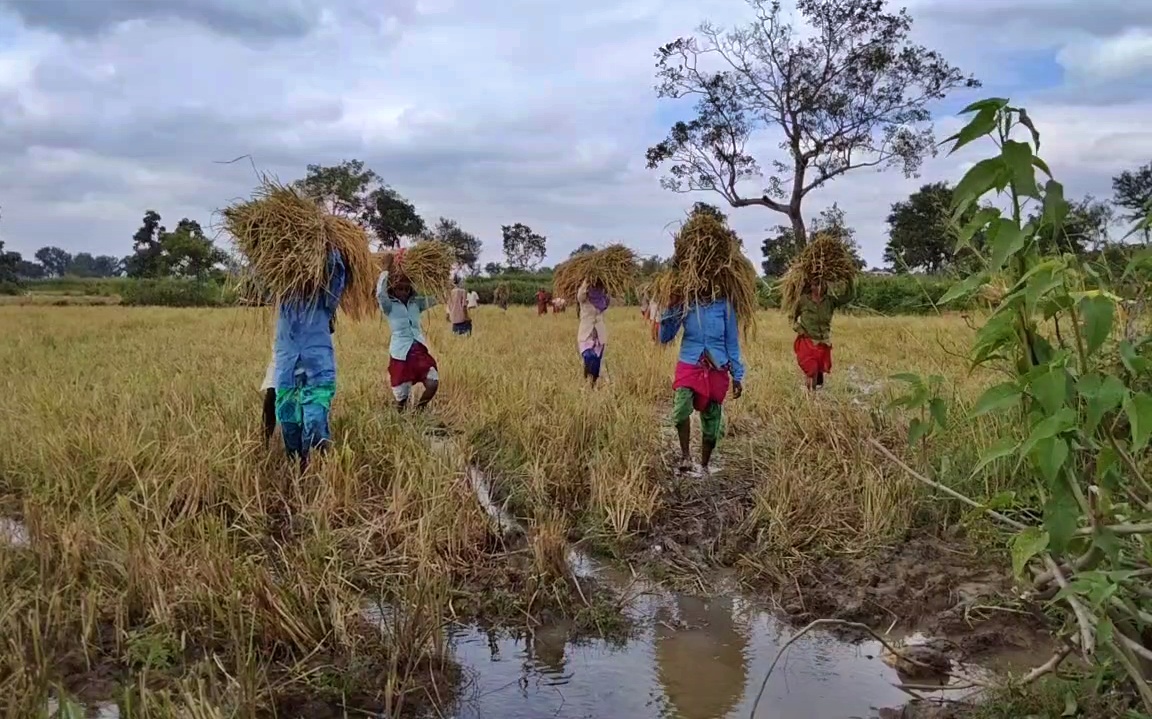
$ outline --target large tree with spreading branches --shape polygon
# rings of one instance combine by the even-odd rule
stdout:
[[[885,0],[797,0],[796,8],[806,29],[793,27],[779,1],[747,0],[756,15],[751,24],[728,31],[706,22],[695,37],[680,38],[657,50],[657,94],[664,98],[693,98],[696,118],[675,123],[666,139],[646,151],[649,168],[667,167],[662,184],[673,192],[714,191],[734,207],[761,206],[788,216],[796,242],[802,247],[807,240],[802,204],[808,194],[841,175],[856,169],[896,167],[913,177],[925,157],[936,153],[929,105],[958,87],[977,87],[979,83],[946,61],[938,52],[910,42],[911,18],[905,10],[888,13]],[[762,163],[752,152],[767,132],[775,136],[782,154]],[[741,185],[764,177],[762,190],[749,193]]]

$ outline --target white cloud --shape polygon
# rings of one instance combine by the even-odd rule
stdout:
[[[659,45],[692,31],[703,18],[730,25],[748,15],[741,0],[590,0],[578,5],[546,0],[228,0],[110,0],[0,0],[0,238],[27,255],[46,243],[97,253],[125,254],[145,209],[157,209],[171,226],[184,214],[207,223],[213,210],[250,190],[254,177],[249,163],[219,164],[250,152],[258,166],[287,180],[302,175],[307,164],[362,158],[430,218],[451,216],[485,240],[484,260],[499,260],[499,225],[523,221],[550,237],[552,263],[581,243],[624,240],[644,253],[669,253],[667,228],[694,200],[718,201],[709,195],[676,195],[659,189],[659,173],[644,168],[644,151],[666,133],[666,108],[653,93],[653,53]],[[1152,140],[1144,128],[1152,103],[1133,89],[1147,72],[1150,11],[1112,0],[1092,4],[1045,0],[919,0],[912,5],[919,39],[986,81],[987,90],[1027,104],[1044,134],[1044,152],[1071,192],[1107,195],[1110,174],[1152,159]],[[923,182],[958,178],[974,154],[927,161],[921,180],[865,171],[842,178],[808,198],[809,216],[836,201],[846,210],[871,261],[880,261],[887,209]],[[729,213],[754,255],[766,228],[783,223],[783,216],[751,207]],[[1037,51],[1066,65],[1061,87],[1035,87],[1033,74],[1013,59]]]

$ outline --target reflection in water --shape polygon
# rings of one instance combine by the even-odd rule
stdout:
[[[638,636],[621,646],[599,640],[572,643],[564,626],[540,627],[533,636],[520,639],[494,637],[478,630],[457,630],[450,644],[471,680],[457,706],[441,715],[461,719],[600,719],[746,719],[760,682],[777,652],[791,632],[769,615],[749,608],[737,596],[705,599],[658,592],[640,597],[631,608],[642,625]],[[891,684],[897,680],[896,672],[881,661],[879,644],[848,645],[828,635],[809,634],[794,643],[774,671],[758,711],[758,719],[845,719],[877,716],[879,707],[901,706],[909,697]]]
[[[737,629],[733,616],[733,600],[727,597],[709,599],[677,595],[674,600],[678,613],[674,625],[664,619],[665,611],[658,611],[655,632],[655,651],[656,673],[674,716],[680,719],[713,719],[726,716],[741,700],[747,679],[747,633]]]

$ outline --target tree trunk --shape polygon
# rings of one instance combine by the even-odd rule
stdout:
[[[795,210],[788,213],[792,226],[796,243],[798,248],[802,248],[806,246],[808,241],[806,227],[802,215],[799,210]]]

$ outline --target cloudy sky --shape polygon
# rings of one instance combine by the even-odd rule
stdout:
[[[213,210],[250,191],[255,179],[250,164],[221,162],[250,153],[259,167],[286,180],[301,176],[307,164],[361,158],[429,217],[451,216],[485,241],[484,261],[500,261],[500,225],[522,221],[550,237],[550,264],[583,242],[623,241],[645,253],[668,254],[667,225],[697,198],[661,191],[658,173],[644,167],[644,150],[662,138],[678,111],[654,97],[652,52],[658,45],[690,32],[705,18],[728,25],[748,17],[744,0],[212,0],[0,0],[0,240],[26,255],[49,243],[77,251],[125,255],[145,209],[157,209],[170,227],[183,215],[209,224]],[[1152,3],[1123,0],[906,0],[916,21],[915,36],[985,82],[981,95],[1004,95],[1027,106],[1044,135],[1043,154],[1072,195],[1108,196],[1112,174],[1152,160]],[[923,181],[958,178],[971,155],[930,160],[919,180],[864,170],[838,180],[807,198],[809,216],[837,201],[856,229],[867,260],[880,262],[888,207]],[[784,218],[759,207],[731,211],[734,223],[756,254],[765,230]],[[954,128],[954,112],[976,96],[959,95],[938,110],[938,131]]]

